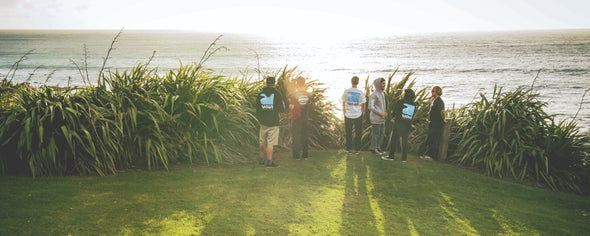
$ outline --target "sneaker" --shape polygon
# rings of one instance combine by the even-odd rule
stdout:
[[[348,150],[344,150],[346,151],[343,153],[348,154],[352,154],[352,151]]]
[[[427,160],[432,160],[432,158],[430,156],[426,155],[422,156],[420,156],[420,159]]]
[[[259,163],[260,165],[264,165],[265,164],[265,160],[263,158],[259,158]]]
[[[385,155],[386,153],[380,149],[378,147],[377,152],[380,153],[381,155]]]
[[[385,160],[394,160],[394,157],[384,156],[382,156],[382,159]]]
[[[406,163],[408,161],[406,160],[402,160],[402,163]]]
[[[372,153],[376,155],[382,155],[381,151],[380,153],[376,148],[375,150],[371,150]]]
[[[271,161],[269,161],[268,163],[267,161],[266,168],[274,168],[279,166],[279,165]]]
[[[355,155],[359,155],[361,153],[357,150],[355,151],[354,152]]]

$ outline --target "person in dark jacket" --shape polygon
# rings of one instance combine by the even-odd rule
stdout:
[[[289,95],[289,117],[292,122],[292,136],[293,140],[292,153],[294,159],[308,159],[308,134],[309,104],[311,96],[309,92],[306,91],[305,86],[305,80],[302,76],[295,79],[295,91]]]
[[[280,124],[279,113],[284,112],[285,106],[282,97],[275,88],[275,77],[268,77],[266,80],[266,87],[258,94],[256,102],[256,116],[260,124],[259,140],[260,146],[260,156],[259,163],[268,167],[278,167],[278,165],[272,161],[272,157],[274,146],[278,144],[279,136],[279,126]]]
[[[408,138],[411,131],[412,122],[415,110],[416,110],[415,98],[415,94],[413,90],[409,89],[405,89],[402,95],[402,99],[396,102],[392,113],[394,120],[394,125],[392,133],[390,137],[389,144],[390,149],[388,156],[383,156],[382,159],[387,160],[394,160],[394,155],[396,150],[396,146],[399,144],[399,140],[401,137],[402,162],[407,162],[407,155],[409,147]]]
[[[433,159],[438,160],[438,153],[443,132],[446,121],[445,116],[445,105],[441,97],[443,93],[442,88],[438,86],[434,86],[431,91],[431,94],[434,99],[431,105],[429,113],[429,117],[430,121],[428,131],[428,139],[427,137],[428,148],[426,152],[426,155],[421,157],[422,159],[431,160]]]

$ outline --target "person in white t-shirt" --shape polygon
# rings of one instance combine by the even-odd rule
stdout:
[[[363,128],[363,116],[365,108],[366,99],[365,95],[363,91],[357,88],[359,82],[359,78],[355,75],[351,80],[352,87],[345,90],[342,96],[343,106],[343,111],[345,119],[345,125],[346,139],[345,148],[347,153],[353,153],[358,154],[360,149],[362,132]],[[353,128],[354,130],[354,140],[353,137]]]

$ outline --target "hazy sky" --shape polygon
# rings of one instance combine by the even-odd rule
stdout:
[[[171,29],[210,31],[225,33],[255,33],[266,34],[335,36],[349,34],[378,34],[451,31],[482,31],[497,30],[590,28],[590,0],[435,0],[363,0],[359,1],[337,0],[293,0],[289,1],[269,0],[242,1],[238,0],[40,0],[0,0],[0,29]]]

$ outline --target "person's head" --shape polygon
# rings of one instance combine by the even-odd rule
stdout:
[[[274,77],[267,77],[266,80],[266,86],[269,87],[274,87],[276,80]]]
[[[373,84],[376,91],[383,91],[385,89],[386,83],[384,78],[380,77],[381,78],[376,79]]]
[[[351,84],[354,86],[357,86],[359,83],[359,78],[357,76],[353,76],[351,80]]]
[[[431,93],[433,97],[437,97],[442,96],[443,92],[441,87],[439,86],[434,86],[431,91]]]
[[[304,87],[305,85],[305,78],[300,76],[298,76],[295,80],[295,85],[300,88]]]
[[[406,101],[414,101],[415,99],[415,92],[411,89],[407,88],[409,89],[405,89],[403,93],[403,99]]]

